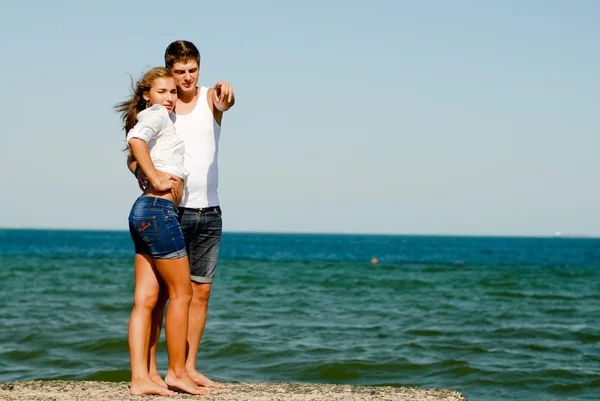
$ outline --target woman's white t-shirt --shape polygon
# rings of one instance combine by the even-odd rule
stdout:
[[[176,176],[185,180],[189,173],[184,166],[185,145],[183,141],[177,136],[174,124],[171,118],[172,114],[168,112],[164,106],[156,104],[144,110],[137,115],[138,123],[127,133],[127,143],[134,138],[139,138],[147,143],[150,156],[156,170]]]

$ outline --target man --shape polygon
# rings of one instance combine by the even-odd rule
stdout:
[[[235,101],[233,90],[229,83],[222,81],[217,82],[213,88],[198,87],[200,54],[194,43],[179,40],[170,44],[165,51],[165,64],[174,74],[177,86],[178,94],[175,110],[175,125],[177,134],[185,143],[184,167],[190,172],[185,184],[183,199],[179,206],[179,216],[189,258],[193,293],[189,314],[188,335],[188,351],[186,359],[186,366],[189,376],[200,386],[221,388],[221,384],[213,381],[196,370],[197,353],[205,326],[211,289],[219,252],[222,230],[222,222],[218,196],[218,149],[223,113],[231,108]],[[150,372],[152,379],[164,386],[164,382],[158,373],[155,354],[166,300],[163,299],[157,306],[153,315],[153,325],[151,343],[151,361]],[[136,175],[142,188],[145,184],[145,178],[134,160],[128,160],[129,167]]]

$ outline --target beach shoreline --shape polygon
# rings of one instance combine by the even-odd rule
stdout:
[[[200,396],[181,394],[175,397],[151,396],[152,400],[160,401],[165,400],[184,400],[201,399],[219,401],[235,401],[240,400],[259,401],[282,400],[280,401],[337,400],[353,401],[364,400],[418,401],[466,401],[462,394],[454,390],[438,389],[426,389],[407,387],[383,387],[325,384],[261,382],[237,382],[235,383],[225,383],[225,388],[212,390],[210,395]],[[7,401],[28,401],[32,400],[49,401],[86,401],[141,400],[140,396],[133,396],[129,395],[127,382],[60,381],[31,381],[27,382],[0,382],[0,400]]]

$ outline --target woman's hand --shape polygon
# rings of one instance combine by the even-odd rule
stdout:
[[[177,191],[177,178],[170,175],[168,176],[157,177],[156,181],[150,183],[153,189],[158,192],[164,192],[171,191],[174,195]]]

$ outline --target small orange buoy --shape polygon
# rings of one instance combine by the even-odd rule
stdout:
[[[377,258],[372,258],[371,261],[372,264],[376,264],[380,262],[379,261]]]

